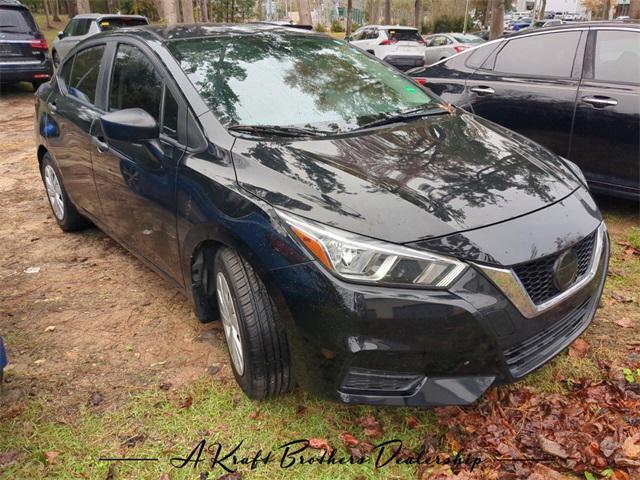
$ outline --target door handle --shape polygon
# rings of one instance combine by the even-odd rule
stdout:
[[[495,93],[495,91],[493,88],[485,86],[476,86],[469,89],[472,91],[480,95],[490,95]]]
[[[586,96],[582,97],[582,101],[590,104],[597,108],[603,108],[609,106],[615,106],[619,103],[617,100],[609,97],[601,96]]]
[[[98,137],[94,136],[93,138],[92,136],[92,142],[96,147],[97,151],[101,153],[105,153],[109,151],[109,145],[105,142],[103,137]]]

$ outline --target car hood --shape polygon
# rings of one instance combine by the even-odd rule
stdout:
[[[392,242],[401,243],[436,237],[498,223],[541,209],[570,195],[580,184],[560,159],[542,147],[517,134],[471,114],[456,111],[452,113],[331,138],[284,141],[259,141],[240,138],[234,143],[233,156],[238,181],[243,188],[277,208],[349,231]]]

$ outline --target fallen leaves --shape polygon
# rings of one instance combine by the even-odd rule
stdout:
[[[181,409],[186,409],[191,407],[193,403],[193,399],[191,395],[188,395],[179,405]]]
[[[382,436],[382,427],[380,423],[376,418],[371,415],[367,415],[357,419],[356,423],[362,427],[364,432],[365,436],[375,438]]]
[[[8,450],[10,451],[0,452],[0,467],[6,467],[15,463],[20,453],[16,450]]]
[[[311,438],[307,441],[309,442],[309,447],[314,449],[323,450],[328,454],[330,454],[333,450],[333,449],[330,445],[326,439],[316,438]]]
[[[418,420],[413,416],[407,416],[406,419],[407,428],[410,429],[414,429],[418,424]]]
[[[44,454],[47,465],[52,465],[56,463],[57,458],[60,454],[60,452],[54,451],[48,451]]]
[[[360,442],[358,441],[356,437],[349,433],[342,433],[339,438],[341,440],[345,447],[353,447],[357,446]]]
[[[439,446],[453,452],[457,448],[469,452],[478,452],[483,458],[477,478],[524,478],[529,480],[556,479],[567,478],[567,471],[584,478],[588,474],[601,479],[599,472],[607,470],[610,478],[621,480],[640,477],[640,395],[622,381],[597,381],[583,380],[575,384],[573,390],[565,394],[537,394],[524,386],[488,391],[481,403],[473,407],[444,407],[436,410],[439,426],[446,431]],[[520,459],[524,460],[548,458],[551,462],[538,465],[532,462],[494,461],[493,459]],[[582,355],[588,350],[587,345],[576,342],[573,355]]]
[[[578,338],[570,347],[569,352],[569,356],[575,358],[583,358],[587,354],[590,349],[590,345],[582,338]]]
[[[91,393],[89,398],[88,403],[91,406],[96,406],[100,405],[103,401],[104,399],[103,395],[99,392],[95,391]]]
[[[614,320],[615,324],[621,327],[626,328],[632,328],[636,326],[636,322],[630,318],[628,317],[624,317]]]

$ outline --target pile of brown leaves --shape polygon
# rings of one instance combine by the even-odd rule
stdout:
[[[438,422],[446,431],[444,439],[445,447],[450,451],[473,452],[483,459],[479,471],[472,473],[461,471],[453,478],[520,479],[538,480],[567,478],[560,472],[571,472],[585,478],[640,479],[640,396],[623,383],[602,381],[577,384],[569,394],[537,395],[527,388],[491,389],[480,405],[466,408],[452,407],[437,409]],[[449,472],[430,473],[424,470],[421,478],[452,478]]]

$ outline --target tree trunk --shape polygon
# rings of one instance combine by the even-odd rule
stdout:
[[[422,33],[422,21],[423,15],[422,0],[415,0],[414,11],[414,22],[415,26],[418,30],[419,33]]]
[[[547,0],[542,0],[539,12],[538,19],[543,20],[544,20],[544,18],[546,7]]]
[[[182,23],[194,23],[193,4],[193,0],[180,0],[182,9]]]
[[[78,13],[77,10],[77,4],[75,0],[67,0],[67,10],[69,19],[73,18]]]
[[[312,22],[310,9],[309,0],[298,0],[299,23],[303,25],[311,25]]]
[[[384,9],[384,21],[386,25],[390,25],[391,23],[391,0],[385,0]]]
[[[640,19],[640,0],[630,0],[628,15],[633,19]]]
[[[491,20],[490,39],[492,40],[499,37],[503,34],[504,24],[504,0],[491,0]]]
[[[174,25],[178,23],[178,11],[177,0],[159,0],[161,13],[167,25]]]
[[[91,13],[91,9],[90,5],[89,0],[77,0],[77,12],[78,14],[82,14]]]
[[[380,10],[380,0],[371,0],[370,7],[369,23],[374,25],[378,23]]]
[[[261,21],[264,19],[263,10],[263,0],[258,0],[257,3],[257,10],[258,20]]]
[[[47,29],[51,29],[52,27],[50,21],[49,2],[48,0],[44,0],[44,9],[46,21],[46,25]]]
[[[346,16],[347,14],[346,23],[346,29],[345,36],[348,37],[351,35],[352,31],[352,22],[353,4],[352,0],[347,0],[347,9]]]
[[[60,0],[53,0],[53,21],[56,22],[61,22],[60,14],[59,1]]]
[[[201,21],[204,23],[210,22],[209,21],[208,15],[207,0],[199,0],[201,15]]]

